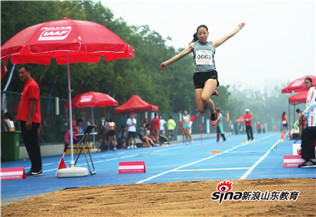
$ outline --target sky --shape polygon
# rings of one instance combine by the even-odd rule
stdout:
[[[237,27],[240,22],[246,22],[245,27],[235,36],[216,49],[215,60],[220,83],[224,85],[232,85],[242,88],[252,88],[262,91],[266,88],[268,90],[276,85],[287,84],[297,78],[307,75],[315,75],[316,56],[315,52],[316,48],[315,39],[316,19],[315,15],[316,7],[316,2],[311,0],[293,1],[288,0],[264,1],[255,0],[249,1],[238,0],[232,1],[223,0],[219,1],[206,0],[148,0],[144,1],[136,0],[101,0],[102,4],[110,9],[113,13],[115,18],[122,18],[129,25],[148,25],[150,29],[159,33],[165,39],[171,37],[172,41],[167,41],[166,45],[178,48],[186,48],[192,39],[192,35],[196,32],[197,25],[204,24],[208,26],[210,34],[208,40],[212,41],[221,38]]]

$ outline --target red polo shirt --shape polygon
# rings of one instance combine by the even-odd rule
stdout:
[[[253,114],[248,113],[250,114],[245,114],[243,117],[245,121],[245,126],[252,126],[252,121],[251,123],[252,115]]]
[[[28,113],[29,115],[30,103],[30,99],[34,99],[37,100],[37,105],[36,110],[31,121],[37,123],[41,123],[40,104],[40,90],[38,85],[33,78],[32,78],[24,84],[24,87],[22,92],[21,99],[18,110],[17,117],[18,120],[27,121]]]
[[[152,125],[153,130],[160,130],[160,120],[157,116],[156,118],[153,118],[152,121],[153,127]]]

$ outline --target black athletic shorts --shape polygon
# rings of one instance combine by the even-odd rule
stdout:
[[[136,138],[136,132],[128,132],[128,139],[135,138]]]
[[[209,79],[215,79],[217,82],[217,86],[219,86],[218,75],[217,71],[215,69],[214,71],[204,72],[198,72],[194,73],[193,78],[195,90],[196,89],[204,88],[205,82]]]
[[[108,136],[114,136],[115,134],[115,130],[109,130],[108,132]]]

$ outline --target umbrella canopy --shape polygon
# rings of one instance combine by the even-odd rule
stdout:
[[[133,112],[143,112],[154,111],[158,111],[158,106],[153,105],[148,103],[143,100],[138,96],[137,95],[133,95],[127,102],[120,106],[116,108],[115,109],[115,113],[121,113],[125,114]]]
[[[233,122],[235,123],[239,123],[244,122],[243,114],[242,116],[238,118],[238,119]]]
[[[289,102],[290,104],[301,103],[305,103],[306,101],[307,96],[308,92],[309,91],[304,91],[300,92],[290,97],[289,98]]]
[[[98,107],[113,106],[117,106],[118,104],[118,102],[110,96],[106,94],[97,92],[95,92],[89,91],[91,92],[84,93],[76,96],[71,100],[72,102],[72,108],[82,108],[89,107],[91,108]],[[69,104],[68,102],[65,106],[65,108],[69,108]]]
[[[287,93],[298,92],[307,91],[307,89],[304,84],[304,80],[308,77],[310,77],[312,80],[312,86],[316,86],[316,76],[311,75],[307,75],[307,76],[302,77],[295,80],[290,83],[284,88],[283,88],[281,92],[283,93]]]
[[[97,63],[103,54],[105,62],[117,59],[130,58],[134,56],[134,50],[116,35],[105,27],[94,22],[66,19],[56,21],[52,21],[31,26],[19,32],[6,42],[1,48],[0,52],[2,61],[7,62],[10,56],[13,64],[29,63],[44,64],[49,65],[52,58],[56,58],[57,64],[67,64],[68,85],[69,111],[69,123],[71,136],[73,131],[72,126],[71,84],[70,83],[70,63]],[[74,166],[73,149],[73,137],[70,137],[71,153],[71,165]]]
[[[58,64],[67,64],[67,50],[69,54],[69,63],[82,63],[84,62],[95,63],[99,61],[102,54],[105,61],[109,61],[117,59],[128,58],[133,57],[134,53],[133,49],[115,34],[105,27],[99,24],[87,21],[75,20],[65,18],[61,20],[46,22],[29,27],[19,32],[4,44],[1,48],[1,60],[7,62],[9,57],[11,57],[11,62],[16,64],[25,63],[50,64],[51,59],[55,58]]]

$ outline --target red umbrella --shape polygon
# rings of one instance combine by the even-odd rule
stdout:
[[[19,32],[4,44],[1,48],[1,60],[7,62],[8,62],[8,57],[11,56],[11,62],[16,64],[23,63],[27,63],[50,64],[51,59],[55,58],[58,64],[67,64],[67,50],[69,55],[69,63],[80,63],[84,62],[95,63],[99,61],[102,54],[105,61],[109,61],[117,59],[128,58],[133,57],[134,53],[132,48],[116,35],[105,27],[99,24],[87,21],[73,20],[65,18],[65,19],[38,24],[27,28]]]
[[[76,96],[71,100],[72,102],[72,108],[82,108],[89,107],[91,108],[98,107],[113,106],[117,106],[118,104],[118,102],[110,96],[106,94],[97,92],[95,92],[89,91],[91,92],[84,93]],[[65,106],[65,108],[69,108],[69,104],[68,102]]]
[[[292,91],[297,92],[307,91],[307,89],[304,84],[304,80],[308,77],[310,77],[312,80],[312,86],[316,86],[316,76],[311,75],[307,75],[307,76],[302,77],[295,80],[290,83],[284,88],[282,89],[282,93],[292,93]]]
[[[309,91],[304,91],[300,92],[290,97],[289,98],[289,102],[290,104],[299,103],[305,103],[306,101],[307,96],[308,92]]]
[[[105,62],[117,59],[130,58],[134,56],[133,49],[115,34],[103,26],[89,21],[73,20],[65,18],[65,19],[38,24],[27,28],[19,32],[4,44],[1,48],[1,60],[7,63],[10,56],[11,62],[15,64],[27,63],[50,64],[51,59],[55,58],[58,64],[67,64],[69,100],[70,104],[69,114],[71,135],[72,135],[72,114],[71,95],[70,74],[69,63],[75,63],[84,62],[95,63],[99,61],[103,54]],[[71,165],[74,166],[73,153],[73,138],[71,137]]]
[[[109,106],[117,106],[118,104],[118,102],[110,96],[106,94],[97,92],[93,92],[91,91],[86,93],[85,93],[75,96],[77,97],[72,98],[71,103],[73,108],[82,108],[89,107],[91,108],[92,116],[92,120],[94,124],[94,115],[93,108],[96,107],[105,107],[106,105]],[[95,148],[95,136],[93,133],[93,142]],[[65,106],[65,108],[69,108],[69,104],[68,102]]]

